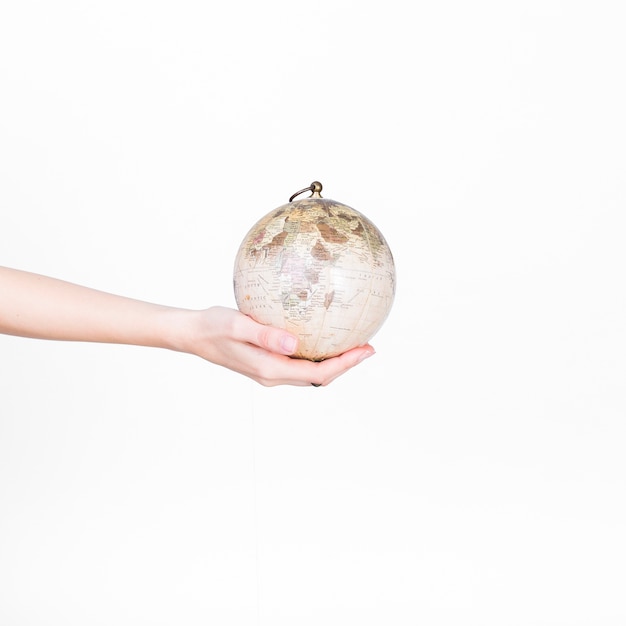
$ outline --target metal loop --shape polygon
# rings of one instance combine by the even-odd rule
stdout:
[[[321,192],[323,186],[318,181],[314,181],[311,185],[295,193],[290,197],[289,202],[291,202],[299,195],[308,191],[310,191],[313,193],[317,192]]]

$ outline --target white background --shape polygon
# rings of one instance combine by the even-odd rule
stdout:
[[[305,625],[610,626],[626,624],[626,297],[625,292],[626,22],[616,2],[381,2],[326,0],[311,2],[4,1],[0,7],[0,263],[155,302],[185,307],[233,306],[232,265],[240,241],[254,222],[315,179],[324,183],[323,195],[357,208],[378,225],[393,250],[398,274],[397,298],[387,322],[372,341],[378,354],[325,388],[266,388],[192,356],[144,348],[60,343],[0,337],[0,623],[8,626]]]

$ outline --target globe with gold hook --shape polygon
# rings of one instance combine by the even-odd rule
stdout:
[[[382,326],[388,316],[395,297],[396,274],[392,253],[380,230],[363,214],[345,204],[321,197],[322,185],[317,180],[308,187],[293,194],[288,203],[280,206],[263,217],[248,231],[239,248],[234,264],[234,291],[238,309],[260,323],[286,329],[299,337],[299,350],[293,357],[318,361],[335,356],[368,342]],[[309,190],[312,195],[299,201],[294,199]]]

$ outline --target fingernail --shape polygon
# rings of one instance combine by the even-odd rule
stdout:
[[[297,344],[297,340],[294,336],[284,335],[281,340],[281,346],[282,350],[288,353],[292,353],[295,351]]]

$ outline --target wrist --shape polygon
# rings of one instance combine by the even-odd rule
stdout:
[[[195,354],[197,331],[200,312],[186,309],[169,308],[163,311],[160,329],[157,329],[157,341],[160,341],[159,347],[186,353]]]

